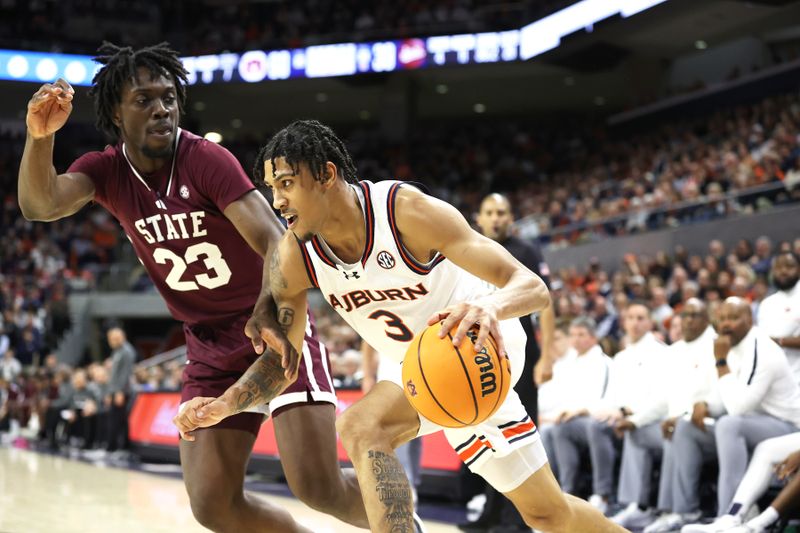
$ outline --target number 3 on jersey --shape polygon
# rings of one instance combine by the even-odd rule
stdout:
[[[172,268],[165,280],[167,284],[171,289],[182,292],[196,290],[200,290],[198,285],[210,289],[214,289],[227,284],[231,277],[231,270],[222,256],[219,248],[214,244],[207,242],[203,242],[187,247],[183,258],[169,249],[159,248],[155,250],[153,256],[155,261],[160,264],[172,263]],[[198,260],[201,256],[205,256],[203,261],[205,266],[213,276],[206,273],[196,275],[194,281],[181,279],[188,265]]]
[[[386,310],[380,309],[370,314],[368,318],[375,320],[383,318],[388,327],[396,329],[398,331],[393,331],[390,329],[386,329],[385,332],[388,337],[394,340],[402,342],[410,342],[413,338],[413,334],[409,329],[397,315]]]

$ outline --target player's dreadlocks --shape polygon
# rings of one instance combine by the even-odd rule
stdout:
[[[89,94],[94,100],[97,128],[116,140],[119,136],[119,130],[113,121],[114,109],[121,101],[122,88],[125,83],[136,78],[137,68],[143,67],[149,70],[154,77],[159,75],[172,79],[175,85],[179,109],[183,111],[186,98],[187,73],[176,51],[172,50],[166,42],[136,50],[129,47],[121,47],[105,41],[98,49],[95,60],[104,66],[95,74]]]
[[[264,164],[269,159],[274,167],[276,158],[284,157],[287,163],[297,173],[300,162],[308,165],[315,179],[322,181],[326,162],[330,161],[335,164],[341,177],[347,182],[356,183],[356,168],[342,140],[338,138],[331,128],[315,120],[300,120],[292,123],[280,131],[259,151],[254,168],[254,175],[258,183],[262,182],[264,177]]]

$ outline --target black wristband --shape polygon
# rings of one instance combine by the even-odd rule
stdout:
[[[724,359],[718,359],[715,364],[717,366],[715,367],[720,367],[727,366],[727,362],[726,359],[722,358]]]

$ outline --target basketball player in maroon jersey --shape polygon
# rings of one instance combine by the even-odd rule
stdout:
[[[260,265],[277,244],[284,231],[268,204],[227,150],[179,128],[179,116],[186,102],[186,73],[176,53],[165,44],[136,50],[104,43],[97,59],[103,66],[94,78],[92,90],[98,127],[117,142],[101,152],[90,152],[76,160],[64,174],[58,174],[53,165],[54,135],[66,122],[72,110],[73,88],[63,79],[42,86],[28,103],[26,143],[20,167],[18,187],[20,208],[28,220],[51,221],[73,214],[90,201],[99,202],[117,218],[174,317],[184,323],[188,361],[184,372],[182,399],[191,409],[197,406],[197,397],[218,397],[244,374],[258,373],[250,390],[242,391],[240,401],[231,407],[237,414],[208,429],[189,433],[180,443],[181,463],[194,517],[203,525],[215,531],[306,531],[286,511],[243,492],[243,481],[249,456],[264,414],[244,412],[238,406],[257,396],[270,404],[280,456],[291,489],[306,504],[357,526],[367,527],[367,518],[354,474],[340,471],[336,450],[334,395],[325,351],[315,336],[313,323],[306,331],[302,357],[288,344],[273,317],[263,312],[248,321],[261,288]],[[281,355],[244,336],[245,325],[251,338],[270,337],[285,347]]]

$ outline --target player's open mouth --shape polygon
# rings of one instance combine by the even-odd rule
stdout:
[[[295,215],[282,215],[285,219],[287,221],[287,225],[289,229],[293,228],[296,224],[297,218],[299,218]]]
[[[165,138],[170,136],[172,132],[172,126],[161,126],[153,129],[148,130],[148,134],[155,137]]]

